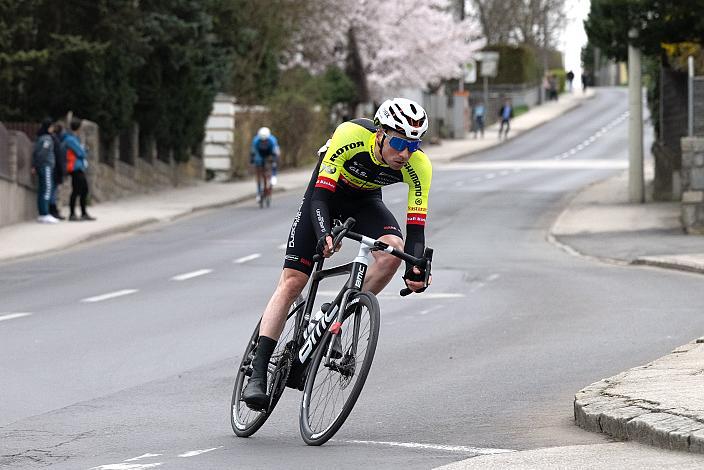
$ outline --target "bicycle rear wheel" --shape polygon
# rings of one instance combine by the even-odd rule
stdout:
[[[259,335],[260,322],[256,326],[252,335],[249,340],[238,369],[233,390],[230,407],[231,425],[234,432],[238,437],[248,437],[255,433],[264,423],[273,410],[283,392],[291,363],[291,356],[286,347],[293,338],[295,327],[296,315],[303,304],[303,299],[300,295],[289,311],[284,328],[269,362],[267,374],[268,391],[271,398],[268,410],[262,411],[256,411],[249,408],[241,399],[241,394],[252,373],[251,365]]]
[[[344,320],[340,334],[342,353],[338,359],[331,359],[329,364],[325,365],[325,358],[333,334],[328,330],[324,336],[313,357],[305,384],[300,413],[300,430],[303,440],[309,445],[321,445],[331,438],[340,428],[352,410],[364,385],[373,360],[378,338],[380,315],[378,301],[373,294],[365,292],[357,295],[358,303],[348,308],[353,310]]]

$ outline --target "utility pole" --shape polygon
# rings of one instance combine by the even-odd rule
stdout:
[[[688,58],[688,136],[691,137],[694,135],[694,69],[694,58],[690,55]]]
[[[641,58],[641,51],[633,45],[633,40],[638,37],[637,29],[633,28],[629,30],[628,63],[629,85],[629,178],[628,183],[629,199],[630,203],[644,203],[643,136]]]

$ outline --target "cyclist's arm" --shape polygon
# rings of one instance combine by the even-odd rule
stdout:
[[[256,160],[259,155],[259,152],[257,144],[258,142],[258,137],[255,137],[252,141],[250,148],[250,164],[254,165]]]
[[[276,172],[277,168],[278,160],[280,156],[280,147],[277,139],[273,136],[269,137],[272,141],[272,154],[271,158],[272,166],[272,175],[276,177]]]
[[[423,256],[425,245],[425,238],[424,231],[428,208],[428,198],[432,175],[432,167],[428,158],[425,154],[419,151],[409,160],[410,168],[415,174],[413,174],[405,166],[403,171],[404,181],[409,185],[408,196],[406,238],[403,251],[416,257]],[[407,271],[413,267],[410,263],[406,263],[406,269]]]
[[[310,215],[318,240],[330,233],[332,224],[328,207],[336,188],[343,162],[348,158],[348,152],[342,149],[349,143],[350,132],[356,124],[348,123],[342,123],[335,131],[327,147],[318,169],[318,174],[311,197],[311,211]]]

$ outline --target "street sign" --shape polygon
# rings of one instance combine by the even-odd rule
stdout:
[[[481,62],[481,77],[494,77],[498,74],[498,69],[499,53],[494,51],[482,51],[474,54],[474,56],[477,60]]]

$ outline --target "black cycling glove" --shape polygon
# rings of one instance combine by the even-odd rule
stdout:
[[[413,266],[410,266],[406,271],[403,276],[403,279],[406,280],[417,282],[421,282],[425,280],[425,274],[423,269],[419,268],[421,272],[420,273],[420,274],[415,273]]]
[[[328,236],[332,236],[331,234],[327,233],[324,235],[318,240],[316,248],[316,253],[320,255],[320,256],[324,256],[324,249],[327,245],[327,241],[326,240]]]

